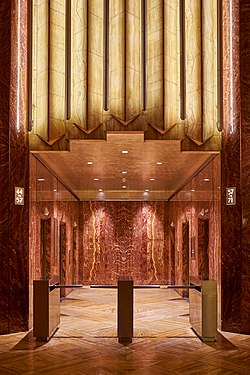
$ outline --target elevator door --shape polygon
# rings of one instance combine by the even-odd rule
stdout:
[[[41,278],[45,279],[49,279],[50,278],[51,254],[51,220],[49,219],[41,219],[41,228],[40,255],[40,262],[41,274]]]
[[[59,275],[60,279],[60,283],[61,285],[65,285],[66,283],[66,223],[60,223],[60,271]],[[65,297],[65,288],[60,288],[60,295],[61,297]]]
[[[170,282],[173,286],[175,283],[175,228],[171,226],[170,229]]]
[[[189,223],[182,223],[182,281],[183,285],[189,285]],[[188,289],[184,289],[183,292],[183,297],[187,297],[189,296]]]
[[[77,284],[78,283],[77,270],[77,261],[76,257],[77,249],[77,227],[73,227],[73,236],[72,253],[72,282],[73,284]]]
[[[199,219],[198,220],[198,273],[200,278],[205,279],[209,279],[209,258],[208,254],[209,234],[209,220]]]

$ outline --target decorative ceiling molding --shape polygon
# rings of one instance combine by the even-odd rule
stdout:
[[[148,125],[162,135],[164,135],[168,132],[174,127],[178,124],[176,123],[172,125],[168,128],[164,130],[159,128],[155,126],[150,123],[148,123]]]
[[[203,141],[200,141],[191,137],[187,134],[184,135],[190,140],[190,141],[194,143],[198,146],[202,146],[203,145],[209,140],[214,137],[212,136],[214,135],[209,136],[208,138]]]
[[[89,135],[101,126],[103,123],[101,123],[94,127],[90,129],[85,129],[81,127],[81,126],[74,122],[74,125],[80,130],[86,134]]]
[[[128,120],[125,121],[116,116],[112,114],[110,115],[115,119],[122,125],[125,127],[129,125],[131,123],[137,118],[139,117],[139,114],[138,114],[134,116]]]
[[[43,137],[38,134],[37,135],[39,138],[40,139],[45,143],[50,146],[52,146],[56,143],[66,135],[66,133],[65,133],[60,136],[51,140],[48,140],[48,141],[43,138]]]

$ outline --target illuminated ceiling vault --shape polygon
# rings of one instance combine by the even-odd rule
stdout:
[[[30,149],[52,169],[82,199],[99,199],[96,194],[97,186],[94,175],[102,176],[106,199],[138,199],[144,189],[155,190],[150,198],[165,199],[188,178],[188,172],[193,173],[214,153],[220,151],[220,123],[218,113],[218,95],[219,79],[217,69],[218,63],[217,42],[219,33],[217,27],[217,0],[73,0],[34,0],[32,10],[32,75],[30,84],[32,88],[29,104]],[[129,183],[122,189],[119,172],[126,167],[131,171]],[[119,152],[123,146],[131,149],[125,163]],[[92,172],[84,167],[89,158],[95,161]],[[156,177],[154,186],[147,186],[146,181],[152,174]],[[161,170],[153,166],[157,161],[163,162]]]

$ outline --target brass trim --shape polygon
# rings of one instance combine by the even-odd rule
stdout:
[[[65,38],[65,110],[66,108],[65,115],[66,119],[69,120],[71,117],[71,0],[66,0],[66,12],[65,19],[66,17]]]
[[[141,0],[141,62],[142,60],[141,67],[141,79],[142,85],[141,83],[142,101],[142,110],[145,111],[147,110],[147,0]]]
[[[103,109],[108,112],[110,103],[109,102],[109,0],[105,0],[104,7],[104,16],[103,20],[104,24],[103,29],[104,27],[104,36],[103,41],[104,45],[103,66],[104,73],[103,78],[104,78],[103,85]]]
[[[32,111],[32,93],[33,87],[32,83],[33,79],[32,68],[33,40],[33,36],[32,38],[33,32],[33,0],[29,0],[28,3],[28,68],[27,66],[28,72],[27,76],[28,100],[27,106],[28,120],[28,131],[31,131],[33,126]]]
[[[186,52],[185,31],[185,0],[180,0],[179,8],[180,12],[179,14],[180,30],[180,118],[183,120],[187,119],[186,118]]]
[[[218,103],[217,122],[217,130],[222,133],[223,127],[223,80],[222,76],[223,70],[223,53],[222,32],[222,2],[221,0],[217,0],[217,99]]]

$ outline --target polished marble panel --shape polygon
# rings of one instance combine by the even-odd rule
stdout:
[[[221,311],[221,325],[222,329],[228,330],[236,332],[241,332],[241,283],[242,261],[242,250],[241,246],[242,238],[242,219],[241,166],[241,112],[240,77],[238,73],[240,68],[239,51],[239,1],[225,1],[223,8],[224,33],[223,42],[223,74],[224,96],[224,124],[222,136],[221,167],[221,239],[221,298],[222,302]],[[235,187],[237,192],[237,200],[234,206],[226,205],[226,187]]]
[[[250,300],[249,296],[250,284],[250,254],[249,250],[250,236],[250,191],[249,187],[250,181],[250,170],[249,166],[250,160],[249,146],[250,142],[250,132],[249,128],[250,114],[249,106],[250,94],[250,71],[249,66],[250,44],[250,13],[249,2],[245,0],[240,0],[240,37],[241,41],[240,50],[240,58],[241,64],[240,68],[241,90],[241,134],[242,156],[242,216],[243,220],[242,227],[242,267],[241,271],[242,293],[241,309],[242,319],[242,331],[245,332],[250,331],[249,323]]]
[[[1,148],[0,170],[1,222],[0,242],[1,246],[0,257],[2,268],[0,287],[0,333],[13,332],[20,330],[27,329],[28,312],[28,232],[29,168],[28,142],[26,110],[27,88],[27,58],[26,54],[27,46],[27,4],[25,0],[11,2],[5,1],[1,2],[0,11],[1,45],[2,45],[0,57],[1,82],[0,130],[1,136],[0,140]],[[24,205],[16,205],[14,195],[15,187],[24,187]],[[22,19],[18,16],[22,12]]]
[[[7,240],[9,228],[8,220],[9,192],[8,188],[9,182],[5,175],[9,172],[9,141],[8,143],[9,133],[8,126],[6,126],[9,122],[9,100],[10,78],[10,71],[11,53],[10,29],[11,15],[11,4],[7,1],[1,2],[0,11],[0,41],[2,46],[6,47],[0,50],[0,70],[6,73],[0,75],[0,83],[1,87],[0,96],[1,103],[0,128],[0,142],[1,146],[0,167],[0,203],[0,242],[1,246],[0,257],[0,262],[2,266],[2,272],[0,282],[0,328],[1,332],[6,333],[8,332],[8,294],[5,290],[5,285],[8,284],[8,249],[9,245]]]
[[[119,276],[126,275],[131,275],[136,283],[152,284],[157,283],[165,283],[165,258],[164,237],[164,202],[124,202],[81,202],[81,212],[83,216],[83,241],[80,247],[83,271],[82,279],[84,283],[97,284],[109,284],[116,283]]]

